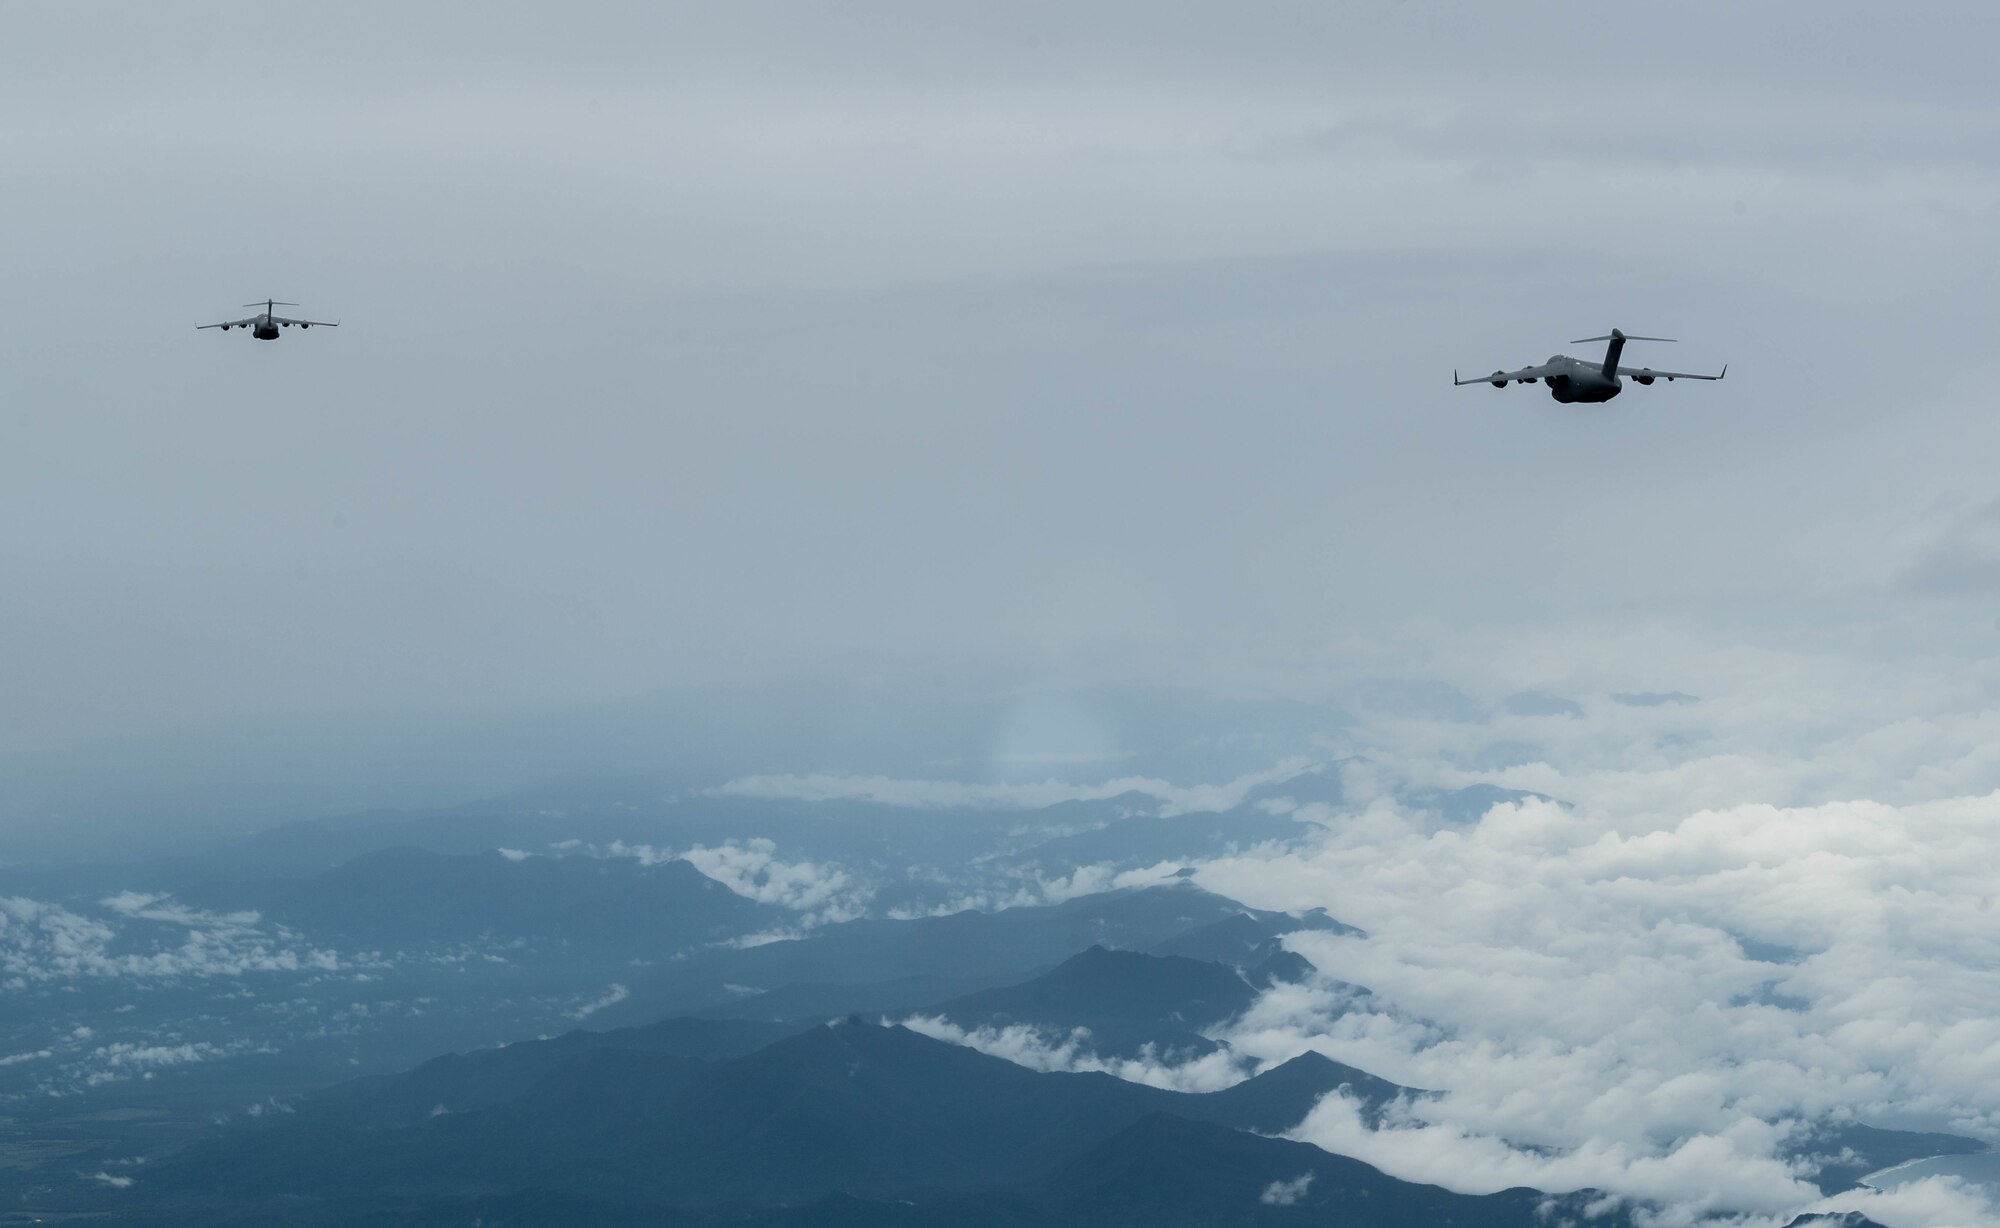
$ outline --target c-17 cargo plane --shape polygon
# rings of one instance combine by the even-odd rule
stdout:
[[[275,316],[274,310],[276,305],[299,305],[292,303],[268,298],[261,306],[265,309],[257,315],[239,320],[197,326],[197,330],[220,327],[225,332],[232,328],[249,328],[253,330],[253,338],[260,340],[274,340],[280,337],[280,328],[296,326],[302,329],[314,326],[337,327],[338,322],[325,322],[293,319]],[[259,303],[249,303],[244,306],[257,307]]]
[[[1605,341],[1609,342],[1602,364],[1557,354],[1543,364],[1510,372],[1496,371],[1489,376],[1461,379],[1454,370],[1454,386],[1484,383],[1503,388],[1510,382],[1531,384],[1545,380],[1554,399],[1563,403],[1605,403],[1623,391],[1620,377],[1628,377],[1642,385],[1650,385],[1657,379],[1721,380],[1726,376],[1727,363],[1720,374],[1710,375],[1628,368],[1617,365],[1627,340],[1672,342],[1667,338],[1629,336],[1614,328],[1607,336],[1582,339],[1571,344]]]

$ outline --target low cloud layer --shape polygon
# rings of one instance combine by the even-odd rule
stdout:
[[[807,925],[850,920],[862,915],[871,891],[842,868],[806,861],[787,861],[778,857],[775,842],[761,837],[742,842],[730,841],[714,848],[697,846],[681,855],[696,868],[744,897],[803,913],[802,923]]]
[[[743,840],[728,840],[717,846],[697,845],[684,850],[662,849],[647,844],[613,841],[601,847],[571,840],[551,846],[557,853],[629,858],[649,866],[684,860],[739,896],[799,912],[799,925],[804,928],[854,919],[864,915],[875,890],[857,874],[842,866],[805,859],[792,860],[780,856],[775,841],[755,836]],[[511,860],[527,856],[519,851],[501,850]]]
[[[1130,793],[1158,800],[1160,814],[1227,810],[1241,804],[1247,794],[1258,786],[1291,777],[1310,764],[1307,760],[1287,761],[1266,772],[1245,775],[1219,785],[1179,784],[1153,777],[1120,777],[1092,785],[1061,780],[1020,783],[983,783],[822,774],[755,776],[732,781],[712,791],[716,796],[810,801],[859,800],[916,808],[1041,808],[1065,802],[1106,800]]]
[[[1304,850],[1256,849],[1198,865],[1198,884],[1261,909],[1324,908],[1365,935],[1300,932],[1287,940],[1321,975],[1267,991],[1244,1016],[1213,1032],[1239,1055],[1233,1078],[1313,1050],[1402,1084],[1440,1093],[1399,1105],[1378,1121],[1339,1095],[1322,1102],[1292,1134],[1404,1178],[1480,1193],[1523,1184],[1559,1192],[1591,1187],[1653,1207],[1661,1225],[1740,1215],[1776,1225],[1805,1209],[1858,1210],[1893,1228],[2000,1224],[1976,1188],[1942,1178],[1823,1200],[1808,1180],[1820,1128],[1850,1122],[2000,1137],[2000,792],[1995,789],[1995,720],[1981,671],[1950,660],[1890,670],[1824,654],[1738,650],[1721,658],[1659,656],[1660,676],[1563,687],[1511,663],[1488,672],[1490,700],[1359,712],[1342,772],[1348,801],[1304,807],[1324,828]],[[965,1032],[941,1024],[932,1033],[1040,1069],[1100,1069],[1164,1087],[1204,1080],[1156,1062],[1112,1070],[1074,1039],[1017,1029]],[[1560,798],[1502,803],[1471,822],[1406,799],[1471,783],[1500,783]],[[1502,697],[1531,686],[1571,702],[1510,712]],[[1635,681],[1674,701],[1634,705]],[[1730,670],[1754,685],[1725,686]]]
[[[1105,1057],[1096,1052],[1089,1029],[1055,1030],[1025,1024],[967,1029],[942,1016],[918,1016],[896,1021],[906,1028],[936,1039],[965,1046],[1041,1072],[1102,1073],[1167,1090],[1196,1093],[1219,1091],[1241,1081],[1250,1072],[1241,1058],[1227,1051],[1217,1051],[1180,1064],[1165,1060],[1148,1045],[1134,1058]]]
[[[57,904],[21,897],[0,898],[0,983],[11,989],[72,979],[130,977],[153,979],[228,976],[262,973],[341,970],[342,957],[275,928],[261,928],[256,913],[217,915],[189,909],[164,896],[125,892],[101,901],[110,917],[90,917]]]
[[[1202,884],[1265,908],[1325,907],[1369,932],[1365,939],[1304,932],[1289,941],[1330,977],[1371,987],[1375,1007],[1357,1012],[1328,985],[1281,988],[1265,996],[1227,1039],[1266,1062],[1311,1048],[1405,1084],[1441,1090],[1380,1131],[1369,1129],[1355,1104],[1325,1101],[1295,1134],[1404,1177],[1469,1189],[1594,1187],[1675,1205],[1683,1216],[1734,1210],[1776,1215],[1814,1200],[1784,1157],[1802,1140],[1800,1121],[1837,1117],[2000,1138],[2000,998],[1993,913],[2000,886],[2000,794],[1900,806],[1854,801],[1796,808],[1748,805],[1664,817],[1653,831],[1620,831],[1585,809],[1538,802],[1498,806],[1472,829],[1447,829],[1384,804],[1336,828],[1307,856],[1234,858],[1202,867]]]
[[[613,983],[602,995],[579,1004],[567,1013],[567,1017],[576,1021],[582,1021],[599,1011],[616,1005],[631,996],[628,987],[621,983]]]
[[[1291,1206],[1299,1202],[1309,1190],[1315,1175],[1309,1171],[1289,1181],[1275,1181],[1269,1184],[1260,1195],[1260,1202],[1266,1205]]]

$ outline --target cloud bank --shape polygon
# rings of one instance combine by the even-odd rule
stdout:
[[[260,928],[254,912],[220,916],[186,908],[163,896],[124,892],[101,901],[114,920],[90,917],[57,904],[17,896],[0,898],[0,983],[12,989],[79,978],[135,977],[153,979],[230,976],[263,973],[340,970],[344,965],[338,953],[298,941],[294,934]]]
[[[558,853],[631,858],[648,867],[682,860],[742,897],[796,911],[802,928],[855,919],[863,915],[875,890],[852,871],[837,864],[781,858],[774,840],[758,836],[742,840],[727,840],[715,847],[697,845],[685,850],[660,849],[648,844],[615,840],[602,847],[572,840],[550,846]],[[501,853],[514,859],[512,849]]]
[[[1992,918],[2000,889],[2000,793],[1899,806],[1868,802],[1702,809],[1644,831],[1621,831],[1585,809],[1535,802],[1497,806],[1471,829],[1448,829],[1385,804],[1350,819],[1305,856],[1231,858],[1202,866],[1199,883],[1264,908],[1323,906],[1369,933],[1365,938],[1301,932],[1288,941],[1332,979],[1369,986],[1375,993],[1363,1010],[1325,984],[1276,988],[1225,1037],[1261,1061],[1279,1060],[1307,1048],[1442,1096],[1406,1105],[1402,1119],[1371,1131],[1354,1103],[1326,1100],[1294,1131],[1298,1137],[1371,1162],[1398,1176],[1469,1190],[1593,1187],[1673,1205],[1682,1218],[1729,1210],[1777,1215],[1815,1200],[1789,1159],[1810,1121],[1835,1116],[2000,1139],[2000,984],[1990,975],[2000,951]]]
[[[860,800],[917,808],[959,808],[1036,809],[1071,801],[1109,800],[1132,792],[1158,800],[1161,815],[1234,809],[1257,786],[1291,778],[1310,764],[1306,759],[1285,761],[1264,772],[1245,775],[1221,784],[1178,784],[1152,777],[1128,776],[1090,785],[1060,780],[1023,783],[971,782],[825,774],[775,774],[741,778],[710,791],[716,796],[813,801]]]
[[[1943,1178],[1823,1200],[1808,1180],[1817,1130],[1845,1121],[2000,1138],[2000,795],[1994,773],[2000,729],[1983,667],[1949,659],[1896,669],[1835,656],[1747,650],[1657,658],[1654,678],[1601,676],[1585,687],[1533,675],[1531,655],[1486,672],[1492,700],[1423,711],[1358,707],[1342,805],[1312,808],[1324,828],[1301,850],[1256,849],[1197,865],[1197,884],[1265,910],[1325,909],[1366,936],[1304,931],[1287,940],[1321,975],[1272,989],[1215,1036],[1240,1054],[1237,1075],[1313,1050],[1408,1086],[1437,1090],[1372,1121],[1351,1099],[1328,1097],[1291,1133],[1404,1178],[1480,1193],[1522,1184],[1559,1192],[1592,1187],[1648,1205],[1661,1225],[1741,1215],[1777,1224],[1806,1209],[1859,1210],[1894,1228],[2000,1223],[1977,1189]],[[1085,1050],[1067,1038],[1016,1030],[956,1035],[936,1033],[1039,1069],[1075,1069]],[[1501,803],[1472,822],[1402,802],[1416,791],[1494,782],[1563,799]],[[1167,1087],[1187,1082],[1183,1073],[1143,1063],[1110,1072]],[[1500,697],[1531,687],[1571,701],[1510,712]],[[1551,659],[1587,673],[1599,648],[1587,645]]]
[[[1023,1024],[967,1029],[942,1016],[917,1016],[896,1021],[906,1028],[932,1038],[966,1046],[1038,1071],[1106,1073],[1130,1081],[1169,1090],[1194,1093],[1218,1091],[1240,1082],[1249,1072],[1243,1060],[1228,1051],[1217,1051],[1178,1065],[1165,1062],[1148,1045],[1134,1058],[1106,1058],[1094,1052],[1090,1031],[1081,1027],[1066,1032]]]

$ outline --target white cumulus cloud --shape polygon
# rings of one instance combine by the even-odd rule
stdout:
[[[1047,1072],[1090,1072],[1110,1074],[1125,1080],[1174,1091],[1200,1093],[1222,1090],[1239,1082],[1249,1073],[1243,1059],[1223,1049],[1176,1065],[1164,1060],[1148,1045],[1135,1057],[1104,1057],[1093,1050],[1088,1029],[1054,1030],[1024,1024],[967,1029],[943,1017],[918,1015],[900,1021],[901,1025],[921,1034],[1011,1061],[1030,1069]]]
[[[762,837],[741,841],[728,841],[717,847],[695,846],[680,857],[742,896],[802,913],[804,924],[821,924],[854,919],[864,914],[872,890],[843,867],[805,860],[789,861],[778,856],[776,843]]]
[[[597,998],[581,1003],[567,1012],[567,1017],[573,1020],[581,1021],[602,1010],[626,1000],[631,995],[628,987],[619,983],[612,983],[606,992]]]
[[[1814,1194],[1788,1160],[1796,1122],[1831,1115],[2000,1138],[2000,965],[2000,794],[1893,806],[1869,801],[1702,809],[1643,825],[1538,801],[1494,807],[1476,826],[1452,829],[1381,803],[1337,826],[1306,854],[1237,856],[1201,866],[1200,884],[1262,908],[1324,906],[1368,935],[1296,934],[1288,941],[1325,973],[1323,981],[1267,993],[1225,1038],[1262,1062],[1310,1049],[1441,1096],[1407,1104],[1402,1119],[1371,1131],[1355,1103],[1329,1097],[1295,1131],[1297,1137],[1371,1162],[1397,1176],[1479,1193],[1519,1184],[1559,1191],[1590,1187],[1674,1205],[1686,1216],[1735,1210],[1777,1215],[1807,1204]],[[1374,994],[1358,1004],[1341,984],[1367,985]]]
[[[110,919],[83,915],[64,906],[22,897],[0,897],[0,975],[24,984],[83,978],[146,978],[241,976],[246,974],[338,970],[344,965],[336,952],[299,943],[289,934],[264,931],[253,913],[218,915],[188,909],[163,896],[126,892],[102,900]],[[140,933],[138,941],[120,941],[154,924],[172,927],[166,940]]]
[[[1310,1170],[1289,1181],[1273,1181],[1262,1191],[1259,1201],[1265,1205],[1286,1206],[1296,1205],[1304,1196],[1314,1179],[1314,1174]]]

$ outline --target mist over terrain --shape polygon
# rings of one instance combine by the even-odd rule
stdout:
[[[1434,680],[1373,679],[1332,704],[1209,701],[1185,692],[1035,692],[898,711],[930,731],[802,754],[785,742],[728,741],[712,761],[799,764],[710,782],[576,775],[466,804],[305,819],[173,857],[14,867],[2,872],[0,1080],[20,1176],[1,1196],[143,1223],[301,1207],[311,1222],[502,1213],[521,1223],[648,1222],[673,1206],[691,1222],[739,1203],[840,1223],[835,1197],[918,1205],[909,1222],[1142,1223],[1160,1189],[1096,1146],[1214,1173],[1202,1196],[1274,1224],[1354,1206],[1359,1186],[1298,1156],[1339,1157],[1399,1217],[1440,1196],[1501,1200],[1479,1216],[1616,1215],[1641,1224],[1768,1223],[1853,1211],[1890,1227],[1992,1222],[1992,1192],[1972,1164],[2000,1129],[1994,1061],[1992,789],[1985,710],[1939,686],[1922,718],[1811,701],[1816,686],[1868,691],[1861,679],[1806,658],[1768,658],[1733,665],[1788,673],[1796,695],[1697,693],[1690,675],[1651,679],[1658,690],[1479,693]],[[864,1158],[901,1132],[986,1140],[992,1155],[967,1167],[962,1149]],[[1074,1122],[1067,1134],[985,1116],[1004,1103]],[[934,754],[985,722],[986,765]],[[843,1099],[789,1125],[782,1104],[838,1088]],[[1053,767],[1043,734],[1097,750]],[[1234,1154],[1264,1135],[1311,1152]]]
[[[1992,6],[1692,3],[1639,10],[1570,3],[975,4],[871,0],[857,5],[59,6],[12,10],[0,54],[0,152],[9,170],[0,431],[0,1215],[128,1224],[895,1225],[1383,1224],[1956,1228],[1999,1224],[2000,506],[1988,370],[2000,155]],[[1729,377],[1634,388],[1596,408],[1448,380],[1531,363],[1615,327],[1650,336],[1626,360]],[[268,342],[193,328],[278,293],[341,325]]]

